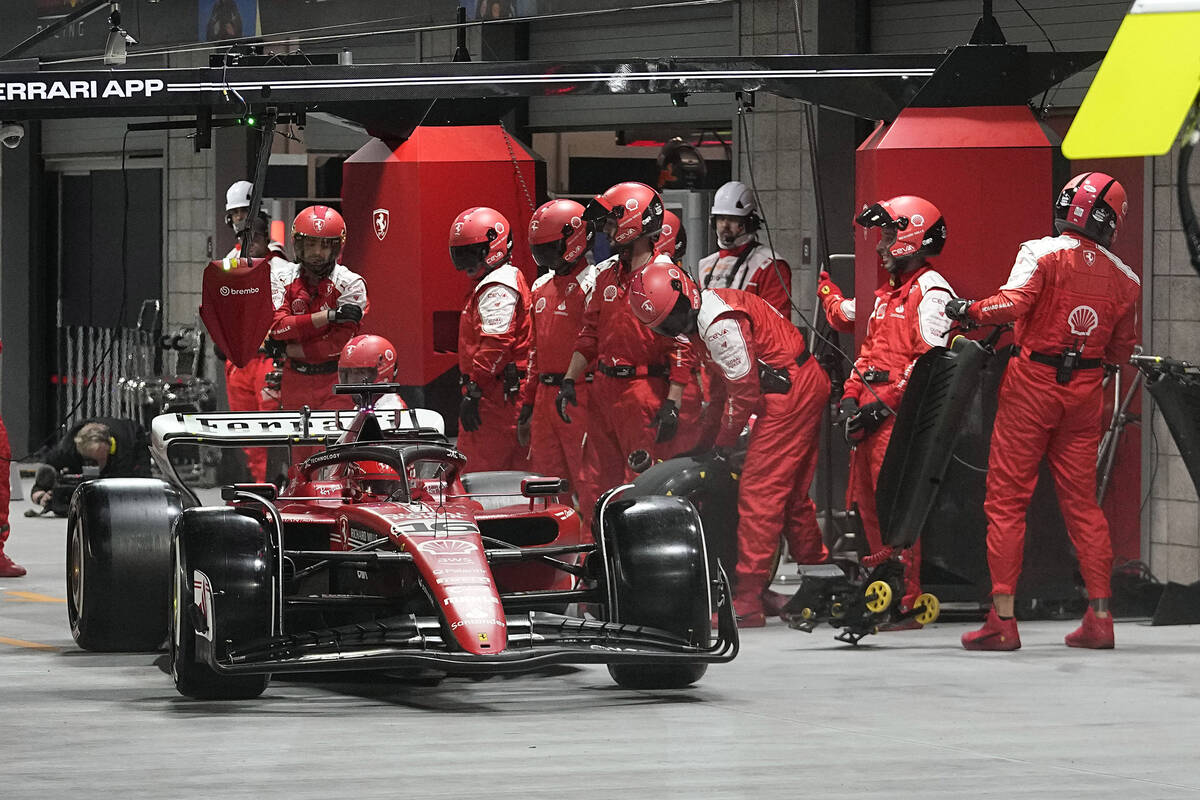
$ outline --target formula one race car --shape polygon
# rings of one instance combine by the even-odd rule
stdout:
[[[170,481],[110,478],[82,483],[72,500],[68,528],[67,570],[69,619],[75,640],[84,650],[147,650],[168,643],[175,687],[191,698],[252,698],[264,692],[272,673],[355,670],[462,675],[528,670],[559,663],[605,663],[616,683],[633,688],[679,688],[699,680],[709,663],[731,661],[739,646],[725,573],[710,571],[702,524],[693,506],[675,497],[624,497],[623,487],[607,492],[598,503],[594,536],[587,536],[574,509],[556,501],[568,489],[561,479],[512,472],[464,473],[465,457],[443,437],[440,414],[427,410],[372,411],[370,397],[400,388],[377,384],[337,389],[361,395],[359,412],[298,412],[162,415],[153,422],[152,456]],[[325,446],[295,466],[281,492],[269,484],[238,484],[221,489],[222,505],[204,506],[171,469],[171,449],[187,446]],[[588,609],[587,615],[565,616],[572,603]]]

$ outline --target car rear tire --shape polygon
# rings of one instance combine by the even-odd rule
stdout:
[[[84,482],[75,491],[68,511],[66,565],[67,607],[72,636],[81,649],[98,652],[149,651],[160,649],[167,635],[171,574],[170,544],[171,531],[182,510],[180,494],[165,482],[156,479],[116,478]]]
[[[276,555],[269,536],[259,520],[230,508],[197,508],[184,511],[172,541],[173,578],[170,647],[171,675],[180,694],[198,700],[249,700],[263,694],[269,682],[270,674],[223,675],[201,660],[196,644],[206,626],[206,616],[196,601],[197,572],[207,577],[212,589],[212,617],[215,623],[217,641],[211,642],[218,658],[225,657],[231,641],[241,644],[271,635],[273,576]]]
[[[606,611],[607,617],[615,622],[656,628],[673,634],[699,648],[711,644],[709,577],[701,521],[695,508],[681,499],[662,496],[647,496],[634,499],[621,499],[606,505],[603,529],[613,603]],[[608,671],[620,686],[635,689],[681,689],[699,680],[708,668],[706,663],[673,662],[660,664],[609,664]]]

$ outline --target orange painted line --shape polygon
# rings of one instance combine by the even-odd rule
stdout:
[[[59,598],[36,593],[10,590],[4,591],[13,600],[18,602],[66,603],[65,598]]]
[[[0,644],[8,644],[17,647],[40,650],[51,651],[58,651],[61,649],[56,646],[16,639],[0,636]]]

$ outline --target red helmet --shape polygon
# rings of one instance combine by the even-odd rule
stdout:
[[[664,210],[661,198],[653,188],[639,182],[623,182],[610,188],[590,202],[585,213],[585,220],[593,224],[595,230],[604,230],[616,250],[627,248],[640,238],[658,236],[662,227]]]
[[[664,255],[678,263],[686,252],[686,246],[687,242],[686,233],[678,216],[670,210],[664,210],[663,221],[659,238],[655,244],[655,256]]]
[[[449,241],[450,256],[456,270],[464,271],[472,278],[477,278],[508,261],[513,242],[511,227],[503,214],[489,207],[473,207],[460,213],[450,228]]]
[[[373,383],[385,383],[393,380],[396,369],[396,352],[390,341],[378,335],[359,335],[349,340],[343,348],[338,361],[339,382],[352,384]]]
[[[365,499],[384,500],[388,498],[397,490],[405,486],[405,481],[393,467],[379,462],[369,461],[356,461],[348,465],[345,474],[347,486],[355,499]]]
[[[592,239],[592,231],[583,220],[585,209],[580,203],[566,199],[557,199],[544,204],[535,211],[529,223],[529,243],[534,260],[540,267],[552,269],[559,274],[564,274],[581,259],[590,247]]]
[[[882,201],[864,209],[856,219],[856,223],[866,228],[877,227],[896,230],[896,239],[887,249],[893,259],[906,259],[919,256],[937,255],[942,251],[947,237],[947,229],[941,213],[932,203],[921,197],[906,195]]]
[[[1111,244],[1123,222],[1128,209],[1127,195],[1123,187],[1117,180],[1106,174],[1098,172],[1082,173],[1071,179],[1062,189],[1055,204],[1054,211],[1056,231],[1061,234],[1064,230],[1071,230],[1081,233],[1105,247]]]
[[[323,205],[315,205],[303,209],[295,218],[292,225],[293,243],[297,260],[318,274],[323,276],[330,272],[337,260],[346,239],[346,225],[340,213],[334,209]],[[305,257],[305,240],[317,240],[331,242],[333,246],[329,257],[314,257],[310,259]]]
[[[697,286],[684,269],[673,264],[657,261],[653,261],[635,275],[630,283],[629,298],[631,309],[638,320],[662,335],[677,336],[690,328],[694,314],[700,308],[700,294]]]

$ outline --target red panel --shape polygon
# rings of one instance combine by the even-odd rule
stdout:
[[[363,331],[386,336],[398,349],[397,382],[424,387],[456,365],[456,356],[450,352],[435,352],[433,336],[434,313],[459,314],[471,282],[452,268],[447,247],[450,227],[457,214],[469,207],[484,205],[496,208],[508,218],[514,230],[514,261],[532,282],[535,273],[526,242],[527,221],[532,213],[516,175],[503,130],[498,126],[418,128],[408,141],[393,147],[375,139],[344,162],[342,212],[349,228],[344,262],[365,276],[372,309],[364,321]],[[534,187],[534,161],[515,139],[512,150],[527,186]],[[380,238],[373,219],[377,210],[387,211],[387,232]]]

